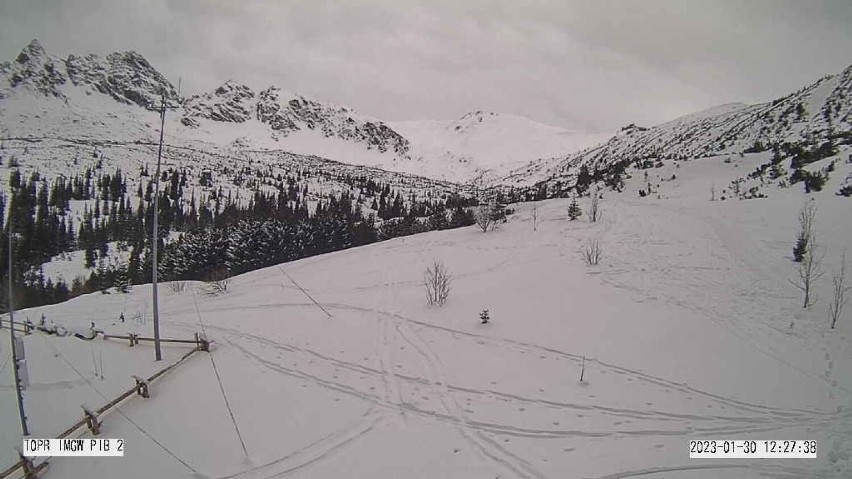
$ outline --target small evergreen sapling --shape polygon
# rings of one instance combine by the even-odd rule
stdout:
[[[481,322],[481,324],[485,324],[489,322],[490,318],[488,309],[483,309],[480,313],[479,317]]]
[[[568,216],[570,221],[574,221],[582,215],[581,209],[577,203],[576,197],[574,197],[568,208]]]

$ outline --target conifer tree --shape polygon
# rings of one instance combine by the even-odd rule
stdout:
[[[577,202],[576,197],[574,197],[568,208],[568,216],[569,220],[574,221],[582,215],[582,211]]]

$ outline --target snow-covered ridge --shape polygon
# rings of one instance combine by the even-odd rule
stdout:
[[[594,148],[565,156],[558,160],[538,163],[513,172],[519,177],[529,176],[528,170],[546,176],[551,183],[575,177],[581,165],[585,165],[592,171],[605,169],[616,162],[644,159],[675,159],[684,160],[765,149],[772,145],[786,142],[813,145],[832,139],[848,137],[852,131],[852,65],[839,74],[827,76],[795,92],[770,102],[752,105],[736,103],[722,105],[684,116],[650,128],[627,127],[608,141]]]
[[[60,59],[49,56],[43,47],[36,39],[27,45],[13,62],[3,64],[0,71],[7,76],[11,88],[28,87],[42,94],[67,100],[66,94],[61,87],[68,82],[74,85],[83,87],[90,93],[94,91],[108,95],[120,103],[138,105],[147,109],[155,109],[159,102],[160,97],[165,94],[173,99],[177,97],[175,89],[167,79],[149,64],[143,56],[133,51],[111,53],[104,58],[91,54],[82,57],[71,55],[64,59]]]
[[[156,110],[164,92],[174,105],[167,116],[166,140],[173,144],[193,144],[200,147],[278,150],[304,155],[316,155],[337,161],[462,183],[484,176],[501,181],[512,168],[545,158],[560,157],[604,140],[610,135],[587,134],[545,125],[514,115],[474,111],[452,121],[435,121],[386,123],[343,106],[311,98],[272,85],[258,91],[232,79],[212,91],[180,99],[173,85],[137,52],[112,53],[103,58],[96,55],[71,55],[64,59],[51,57],[35,39],[12,62],[0,63],[0,133],[6,137],[109,138],[118,141],[150,141],[158,136]]]

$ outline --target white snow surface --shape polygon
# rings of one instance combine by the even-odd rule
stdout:
[[[833,195],[833,187],[811,196],[818,206],[817,229],[828,273],[816,283],[820,301],[810,310],[801,309],[799,292],[789,283],[797,211],[807,197],[792,187],[774,193],[771,200],[709,201],[710,184],[724,185],[743,172],[736,164],[699,160],[653,171],[665,179],[676,171],[677,179],[660,183],[661,199],[636,197],[641,175],[629,180],[624,194],[604,193],[601,222],[566,221],[566,199],[518,205],[507,223],[485,235],[475,227],[422,234],[278,265],[232,278],[227,294],[210,297],[202,283],[190,282],[181,294],[160,286],[160,315],[164,337],[188,338],[203,328],[213,343],[212,355],[200,353],[153,384],[151,399],[132,398],[104,418],[102,437],[127,439],[124,458],[53,458],[43,478],[166,478],[373,477],[669,478],[852,477],[852,317],[848,311],[832,331],[825,315],[831,275],[843,248],[852,251],[849,199]],[[80,417],[80,403],[97,408],[132,384],[131,374],[148,375],[184,354],[186,347],[166,346],[164,362],[155,364],[150,343],[131,348],[117,340],[84,341],[35,333],[25,338],[31,385],[25,399],[33,437],[53,437]],[[94,325],[107,331],[151,334],[151,286],[143,284],[128,294],[91,294],[62,304],[19,311],[16,318],[47,319],[72,329]],[[818,460],[689,460],[688,439],[818,439]],[[8,335],[0,330],[0,469],[15,461],[20,438],[10,373]],[[444,307],[427,307],[422,282],[423,269],[437,258],[453,273],[452,293]],[[599,238],[605,251],[600,266],[586,267],[578,254],[589,238]],[[248,453],[244,453],[216,378],[212,358]],[[479,324],[482,309],[490,309],[491,323]],[[541,221],[535,231],[531,225],[534,207]],[[578,382],[584,356],[585,379]]]
[[[410,155],[413,160],[428,164],[434,169],[421,172],[425,176],[444,179],[449,181],[464,182],[483,177],[492,181],[502,180],[508,173],[534,161],[564,156],[604,142],[613,136],[607,133],[588,133],[569,130],[539,123],[520,116],[502,113],[474,111],[455,121],[409,121],[388,123],[392,128],[411,141]],[[526,180],[531,185],[538,177],[530,177]]]

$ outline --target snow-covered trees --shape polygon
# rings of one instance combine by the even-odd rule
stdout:
[[[447,299],[451,290],[451,286],[452,276],[444,264],[440,261],[436,260],[432,265],[428,267],[424,273],[424,285],[426,290],[427,300],[428,304],[442,306]]]
[[[292,226],[276,221],[250,222],[245,221],[238,224],[230,229],[227,241],[225,265],[232,275],[291,260],[295,257],[293,249],[294,230]],[[335,240],[329,227],[329,235],[323,236],[324,242],[329,242]]]
[[[127,265],[125,264],[121,264],[116,267],[115,271],[114,280],[114,286],[118,292],[123,293],[129,293],[132,287],[132,283],[129,275]]]

